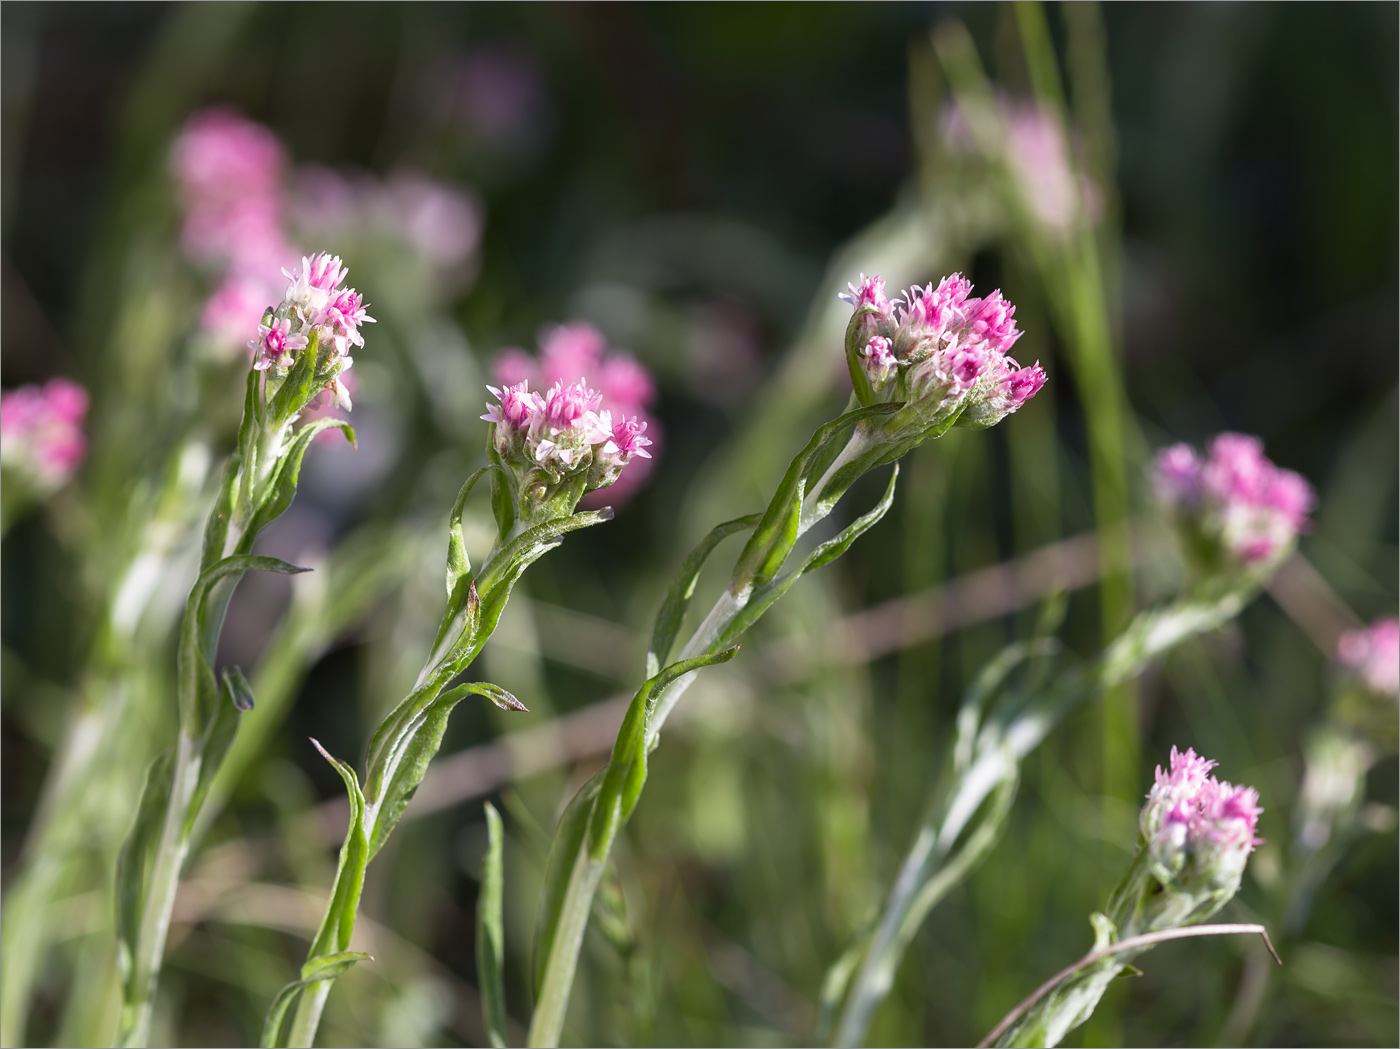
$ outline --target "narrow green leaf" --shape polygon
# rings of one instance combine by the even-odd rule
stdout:
[[[503,839],[501,818],[488,801],[484,806],[487,824],[488,848],[484,857],[477,911],[477,967],[483,1017],[491,1045],[500,1049],[505,1047],[506,1012],[504,985],[503,879]]]
[[[656,619],[647,655],[647,675],[652,676],[658,674],[669,655],[692,599],[700,571],[710,555],[720,542],[729,536],[756,527],[763,515],[755,513],[717,525],[686,558],[668,592]]]
[[[241,711],[235,706],[229,691],[229,675],[226,670],[221,697],[215,701],[215,706],[204,734],[200,739],[200,761],[198,781],[185,816],[184,829],[188,835],[202,807],[206,795],[226,755],[236,736],[241,720]]]
[[[818,428],[802,451],[793,459],[773,498],[736,564],[732,584],[736,592],[763,585],[775,576],[791,549],[792,541],[783,542],[786,536],[794,538],[803,495],[817,467],[830,463],[839,452],[849,430],[862,420],[892,414],[904,406],[898,402],[872,405],[848,412]]]
[[[446,578],[447,595],[452,598],[461,580],[470,575],[471,567],[462,530],[462,518],[467,500],[475,484],[496,467],[488,464],[472,474],[461,488],[450,513]]]
[[[881,519],[892,504],[898,476],[897,463],[884,494],[876,506],[851,524],[838,535],[815,548],[801,566],[785,574],[754,593],[747,604],[730,623],[721,636],[721,643],[731,643],[740,637],[806,572],[830,563],[846,551],[857,538]]]
[[[736,655],[740,648],[736,645],[714,654],[706,654],[676,662],[644,683],[635,695],[623,720],[589,825],[589,850],[595,859],[603,859],[618,829],[630,816],[642,791],[647,773],[647,740],[650,718],[664,692],[680,677],[704,667],[726,662]]]
[[[216,624],[208,623],[206,603],[211,590],[226,578],[252,570],[272,571],[282,574],[295,574],[309,571],[276,558],[244,554],[223,558],[202,573],[190,591],[181,625],[177,662],[177,672],[180,724],[182,729],[193,736],[203,735],[208,717],[217,705],[218,689],[205,649],[211,649],[217,638]]]
[[[154,759],[148,768],[133,827],[121,849],[116,868],[116,916],[119,966],[125,990],[124,998],[129,1001],[135,997],[130,982],[133,977],[133,963],[139,935],[152,859],[163,825],[168,804],[172,773],[173,751],[167,750]]]
[[[319,330],[313,329],[308,345],[298,354],[281,385],[273,397],[270,406],[271,421],[275,425],[283,423],[307,404],[315,392],[317,358],[319,351]]]
[[[526,711],[524,705],[506,690],[486,682],[471,682],[442,693],[424,705],[417,715],[408,721],[394,746],[384,751],[380,760],[371,764],[365,783],[376,803],[374,823],[368,829],[370,859],[381,848],[416,791],[432,759],[438,753],[450,713],[467,694],[483,695],[504,710]]]
[[[534,991],[538,996],[552,949],[569,881],[588,829],[589,818],[607,771],[602,768],[581,787],[562,813],[549,853],[537,916],[532,965]]]
[[[349,765],[331,756],[315,739],[312,744],[340,775],[346,787],[351,809],[351,816],[345,839],[339,854],[337,870],[330,900],[322,923],[308,952],[308,960],[338,954],[348,949],[369,856],[364,825],[365,801],[354,771]]]
[[[252,688],[240,668],[236,666],[231,669],[225,669],[222,676],[222,681],[225,693],[233,707],[240,712],[245,712],[253,710],[255,706],[255,699]]]
[[[299,472],[305,454],[311,442],[320,433],[333,427],[343,431],[351,445],[355,444],[354,429],[344,419],[324,418],[312,421],[299,429],[275,466],[262,492],[254,494],[258,502],[246,528],[241,545],[249,547],[261,530],[287,510],[295,496],[299,481]]]
[[[334,979],[348,971],[353,965],[363,960],[373,960],[367,953],[346,951],[327,956],[309,960],[303,967],[301,978],[289,983],[278,993],[268,1011],[259,1044],[266,1049],[280,1045],[282,1027],[287,1014],[299,995],[307,986],[325,979]]]
[[[201,564],[212,564],[223,557],[235,501],[242,455],[236,452],[227,462],[222,473],[215,502],[206,524],[202,545]]]

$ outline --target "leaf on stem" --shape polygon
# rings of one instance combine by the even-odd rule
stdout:
[[[259,1045],[267,1049],[279,1045],[282,1027],[287,1013],[303,989],[312,984],[323,980],[337,978],[359,961],[374,959],[366,953],[346,951],[309,960],[303,967],[301,978],[285,985],[275,998],[266,1017]]]
[[[503,966],[504,960],[503,905],[503,839],[501,819],[495,808],[488,802],[484,806],[487,824],[488,846],[483,864],[477,912],[477,966],[483,1017],[491,1045],[499,1049],[505,1046],[506,1015]]]
[[[829,563],[844,553],[857,538],[880,520],[892,504],[898,476],[898,465],[896,464],[884,494],[877,505],[846,528],[837,536],[814,549],[801,566],[779,577],[756,591],[745,606],[726,628],[721,637],[724,644],[738,639],[748,629],[805,573]]]
[[[426,704],[407,724],[396,745],[385,752],[382,760],[371,764],[366,781],[375,804],[372,826],[366,828],[369,844],[368,858],[372,858],[383,845],[419,786],[431,760],[439,750],[451,710],[468,694],[482,695],[503,710],[527,712],[527,708],[510,693],[498,686],[487,682],[471,682],[442,693]]]
[[[469,578],[471,573],[470,559],[467,555],[462,527],[462,518],[467,500],[475,484],[486,474],[497,467],[488,464],[470,475],[460,490],[450,513],[446,575],[446,588],[449,599],[453,598],[463,578]]]
[[[249,546],[261,530],[287,510],[295,496],[299,481],[299,470],[311,440],[325,429],[336,428],[344,432],[351,445],[355,446],[355,434],[352,426],[343,419],[323,418],[311,422],[299,429],[275,466],[262,492],[257,496],[258,502],[245,530],[242,545]]]
[[[116,868],[116,915],[119,967],[124,988],[123,999],[130,1002],[136,998],[131,982],[135,976],[134,964],[153,856],[161,833],[169,800],[174,752],[167,750],[154,759],[148,769],[133,828],[121,849]]]
[[[755,527],[762,518],[762,513],[755,513],[717,525],[685,559],[665,598],[656,618],[646,659],[648,677],[657,675],[669,655],[692,599],[700,571],[710,555],[720,542],[729,536]]]
[[[535,940],[532,953],[533,989],[537,997],[543,984],[547,965],[551,954],[569,882],[586,834],[590,815],[607,771],[606,767],[597,772],[578,790],[561,815],[549,853],[537,916]]]
[[[618,829],[630,816],[642,791],[647,773],[647,740],[650,718],[664,692],[683,676],[708,666],[726,662],[737,654],[739,646],[735,645],[718,652],[676,662],[644,683],[635,695],[621,726],[589,825],[589,851],[595,860],[604,859]]]

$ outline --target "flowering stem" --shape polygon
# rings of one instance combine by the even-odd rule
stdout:
[[[925,818],[895,880],[876,927],[865,944],[855,946],[861,960],[848,989],[839,980],[824,993],[823,1011],[841,1006],[832,1044],[851,1047],[862,1043],[871,1018],[888,993],[905,950],[931,909],[986,856],[994,844],[1015,794],[1021,761],[1076,707],[1139,675],[1151,661],[1189,638],[1214,629],[1235,616],[1257,587],[1243,586],[1216,597],[1189,597],[1165,608],[1141,612],[1093,665],[1064,672],[1013,717],[989,717],[979,728],[976,707],[964,706],[972,721],[959,727],[959,751],[966,750],[955,779],[946,789],[936,789]]]
[[[1281,965],[1282,961],[1274,947],[1264,925],[1250,923],[1220,923],[1162,930],[1123,939],[1103,949],[1093,951],[1051,977],[1009,1012],[978,1044],[977,1049],[984,1049],[997,1043],[997,1039],[1031,1009],[1067,979],[1104,961],[1129,952],[1137,953],[1160,942],[1195,937],[1221,935],[1260,935],[1274,960]],[[1119,970],[1126,964],[1126,959],[1120,959]]]
[[[126,1047],[143,1047],[148,1039],[154,999],[181,870],[188,851],[189,837],[185,829],[186,817],[198,785],[201,761],[200,747],[182,731],[177,743],[166,812],[150,875],[149,887],[144,902],[130,981],[132,992],[123,1004],[119,1045]]]
[[[594,799],[586,832],[575,854],[541,974],[536,1007],[527,1036],[529,1046],[558,1046],[594,896],[603,876],[613,843],[624,819],[610,819]],[[850,478],[841,483],[842,470],[876,448],[868,430],[858,424],[803,499],[800,483],[795,495],[784,486],[775,494],[764,521],[777,510],[791,514],[792,532],[781,540],[787,548],[777,560],[774,576],[797,539],[832,511],[837,497],[850,483]],[[753,584],[753,574],[745,575],[741,567],[682,649],[679,661],[714,659],[730,646],[768,605],[755,602],[775,600]],[[665,689],[646,719],[642,745],[648,753],[657,743],[665,721],[698,672],[698,668],[678,675]],[[627,742],[631,719],[624,719],[608,770],[630,759]],[[851,538],[881,516],[893,495],[893,478],[884,500],[874,513],[862,519]],[[781,577],[777,595],[785,589],[790,577]],[[750,547],[746,547],[739,566],[747,564]],[[661,667],[650,666],[647,673],[656,675]],[[795,498],[795,502],[787,512],[781,508]],[[803,461],[801,454],[789,474]],[[793,579],[805,569],[792,571]]]

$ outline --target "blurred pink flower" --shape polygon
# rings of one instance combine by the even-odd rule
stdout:
[[[1400,697],[1400,620],[1390,617],[1377,620],[1370,627],[1345,633],[1339,640],[1336,654],[1339,662],[1357,671],[1366,685],[1379,694]]]
[[[1268,560],[1305,530],[1314,499],[1311,486],[1296,473],[1278,468],[1264,456],[1262,442],[1251,436],[1225,432],[1213,440],[1209,457],[1202,462],[1187,445],[1174,445],[1158,453],[1154,480],[1159,496],[1173,513],[1194,523],[1200,530],[1222,544],[1229,554],[1247,565]]]
[[[81,463],[86,453],[87,443],[81,427],[89,405],[88,393],[76,383],[62,377],[51,380],[42,387],[34,385],[20,387],[0,395],[0,460],[26,476],[43,491],[53,491],[68,481]]]

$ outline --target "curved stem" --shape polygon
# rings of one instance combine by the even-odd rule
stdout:
[[[1133,951],[1171,940],[1203,936],[1239,934],[1260,934],[1276,962],[1281,965],[1282,961],[1273,946],[1265,926],[1251,923],[1243,924],[1222,923],[1169,929],[1126,938],[1104,949],[1087,954],[1046,981],[1008,1013],[978,1044],[977,1049],[985,1049],[1058,985],[1081,970],[1120,953]]]

